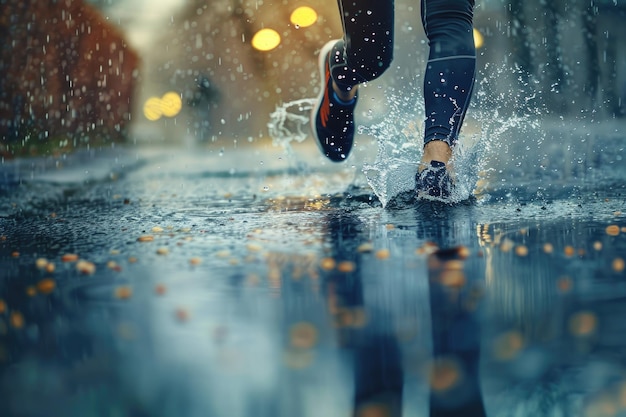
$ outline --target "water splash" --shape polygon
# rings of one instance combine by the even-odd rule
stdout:
[[[501,157],[512,158],[523,158],[523,155],[516,155],[508,148],[511,144],[510,133],[515,130],[517,136],[531,139],[536,147],[541,145],[544,135],[540,134],[539,118],[541,111],[531,107],[528,100],[508,92],[494,93],[498,78],[510,69],[502,67],[479,76],[473,104],[469,111],[451,161],[456,186],[447,203],[456,203],[466,200],[473,194],[484,191],[488,188],[490,174],[497,170],[493,167],[507,164],[495,161]],[[417,120],[425,114],[421,94],[406,95],[406,91],[420,91],[415,87],[410,85],[398,91],[390,89],[386,97],[388,113],[384,121],[368,126],[360,126],[359,133],[372,136],[377,139],[378,151],[374,164],[365,164],[363,171],[369,184],[384,206],[396,195],[413,190],[415,186],[414,179],[422,152],[423,120]],[[499,108],[509,109],[505,112],[499,112]]]
[[[397,95],[392,92],[388,99],[387,111],[393,116],[393,122],[385,121],[369,126],[359,126],[359,132],[378,138],[378,155],[375,164],[365,164],[363,169],[368,183],[383,205],[386,205],[389,199],[403,191],[413,188],[416,163],[420,156],[420,148],[416,139],[420,137],[417,125],[412,119],[416,112],[406,111],[407,106],[411,103],[415,104],[416,100],[412,95]],[[309,136],[310,112],[316,103],[316,99],[302,99],[279,105],[270,115],[270,119],[267,125],[274,146],[279,146],[291,152],[291,142],[301,143]]]
[[[483,74],[479,75],[475,90],[475,95],[451,161],[456,186],[447,203],[456,203],[466,200],[473,194],[483,194],[494,181],[489,177],[501,167],[517,163],[526,156],[517,149],[521,145],[510,139],[514,130],[516,137],[522,137],[526,147],[531,146],[524,141],[532,140],[533,146],[541,146],[545,135],[540,134],[539,118],[542,110],[532,107],[532,97],[524,97],[521,90],[497,91],[498,80],[512,70],[503,66],[497,69],[490,68]],[[418,77],[414,83],[410,83],[401,89],[389,88],[386,94],[385,119],[372,124],[361,124],[358,129],[359,134],[371,136],[376,139],[378,148],[374,163],[365,163],[362,169],[368,183],[384,207],[397,195],[414,190],[418,163],[422,156],[424,103],[418,85],[421,81]],[[292,142],[302,143],[309,136],[310,112],[317,101],[313,97],[281,104],[271,114],[267,126],[274,145],[283,147],[290,153]]]
[[[284,103],[276,107],[275,111],[270,114],[270,119],[267,125],[269,134],[272,139],[273,146],[281,146],[288,150],[290,149],[290,143],[294,141],[298,143],[302,142],[310,135],[309,130],[310,113],[313,107],[316,103],[316,99],[312,98],[307,98]]]
[[[391,90],[387,98],[389,114],[383,121],[370,126],[362,126],[358,132],[377,138],[378,147],[377,157],[373,164],[365,164],[363,171],[370,186],[384,207],[396,195],[414,190],[418,163],[422,155],[423,121],[416,119],[424,113],[423,101],[419,95],[408,95]],[[480,168],[480,146],[476,146],[480,131],[474,126],[468,129],[471,133],[465,134],[455,149],[451,164],[454,168],[456,186],[451,196],[445,202],[456,203],[466,200],[472,193]]]
[[[421,136],[419,124],[415,119],[416,114],[423,114],[423,107],[414,95],[400,94],[391,89],[387,99],[388,117],[378,123],[369,126],[365,125],[359,127],[359,133],[371,136],[377,139],[378,148],[377,157],[373,164],[364,164],[363,171],[369,185],[380,200],[383,207],[396,195],[414,188],[414,179],[418,162],[421,156],[420,136]]]

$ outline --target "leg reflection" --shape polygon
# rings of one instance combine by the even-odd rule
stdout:
[[[363,272],[357,248],[364,225],[353,215],[339,214],[329,217],[328,223],[332,246],[332,255],[339,262],[350,262],[354,267],[349,273],[337,271],[328,273],[325,283],[329,310],[335,321],[340,342],[345,350],[348,351],[353,361],[354,377],[354,404],[353,417],[392,417],[401,416],[403,384],[404,378],[398,341],[390,326],[391,320],[388,313],[365,308],[363,290]]]
[[[380,281],[373,271],[364,266],[362,255],[356,249],[364,237],[365,226],[354,215],[336,213],[328,217],[329,236],[332,246],[332,256],[339,263],[348,262],[353,268],[336,269],[327,272],[323,283],[329,311],[335,322],[339,341],[353,361],[354,379],[354,402],[353,417],[394,417],[402,415],[402,402],[405,387],[401,344],[396,333],[394,323],[402,319],[390,304],[372,302],[370,295],[377,296],[369,286]],[[429,294],[432,322],[433,354],[429,399],[430,415],[439,417],[454,416],[480,417],[485,415],[479,380],[480,338],[480,324],[478,314],[479,293],[471,285],[467,285],[464,270],[464,253],[460,250],[438,250],[428,257],[428,274],[415,272],[414,280],[429,280]],[[364,297],[364,281],[368,289],[368,297]],[[393,293],[403,293],[404,289],[396,288]],[[447,239],[435,239],[441,243]]]
[[[465,284],[462,255],[456,250],[440,250],[429,256],[430,303],[431,309],[434,362],[431,373],[430,416],[436,417],[459,416],[481,417],[486,415],[482,398],[479,379],[480,339],[480,326],[477,312],[479,295]]]

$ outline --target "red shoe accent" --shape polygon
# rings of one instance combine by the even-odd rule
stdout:
[[[329,92],[332,87],[332,82],[329,88],[325,89],[324,97],[320,109],[320,114],[321,122],[322,126],[326,128],[330,112],[330,101]],[[329,86],[330,73],[330,69],[328,63],[326,65],[325,77],[326,79],[326,85]]]

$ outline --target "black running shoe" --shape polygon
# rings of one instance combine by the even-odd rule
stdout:
[[[312,131],[321,152],[332,161],[337,162],[344,161],[348,156],[353,144],[354,134],[354,110],[357,100],[356,96],[349,102],[343,102],[337,98],[333,90],[329,62],[329,56],[337,40],[327,43],[322,49],[318,57],[321,80],[320,93],[318,97],[317,105],[312,109],[311,116]]]
[[[432,197],[441,199],[445,199],[450,197],[454,184],[452,179],[446,167],[446,164],[442,162],[433,160],[428,167],[416,174],[416,189],[418,198],[423,197],[427,198]]]

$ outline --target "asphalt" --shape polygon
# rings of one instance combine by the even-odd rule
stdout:
[[[534,150],[521,137],[483,158],[490,169],[461,179],[477,189],[454,204],[414,200],[410,192],[382,203],[361,171],[363,161],[373,160],[377,147],[357,146],[355,161],[339,166],[310,156],[315,150],[304,145],[287,152],[266,142],[242,147],[157,148],[138,146],[85,150],[70,155],[2,161],[0,196],[0,400],[1,416],[427,416],[494,416],[621,415],[626,412],[626,315],[626,205],[621,158],[626,140],[617,133],[575,136],[560,125]]]

